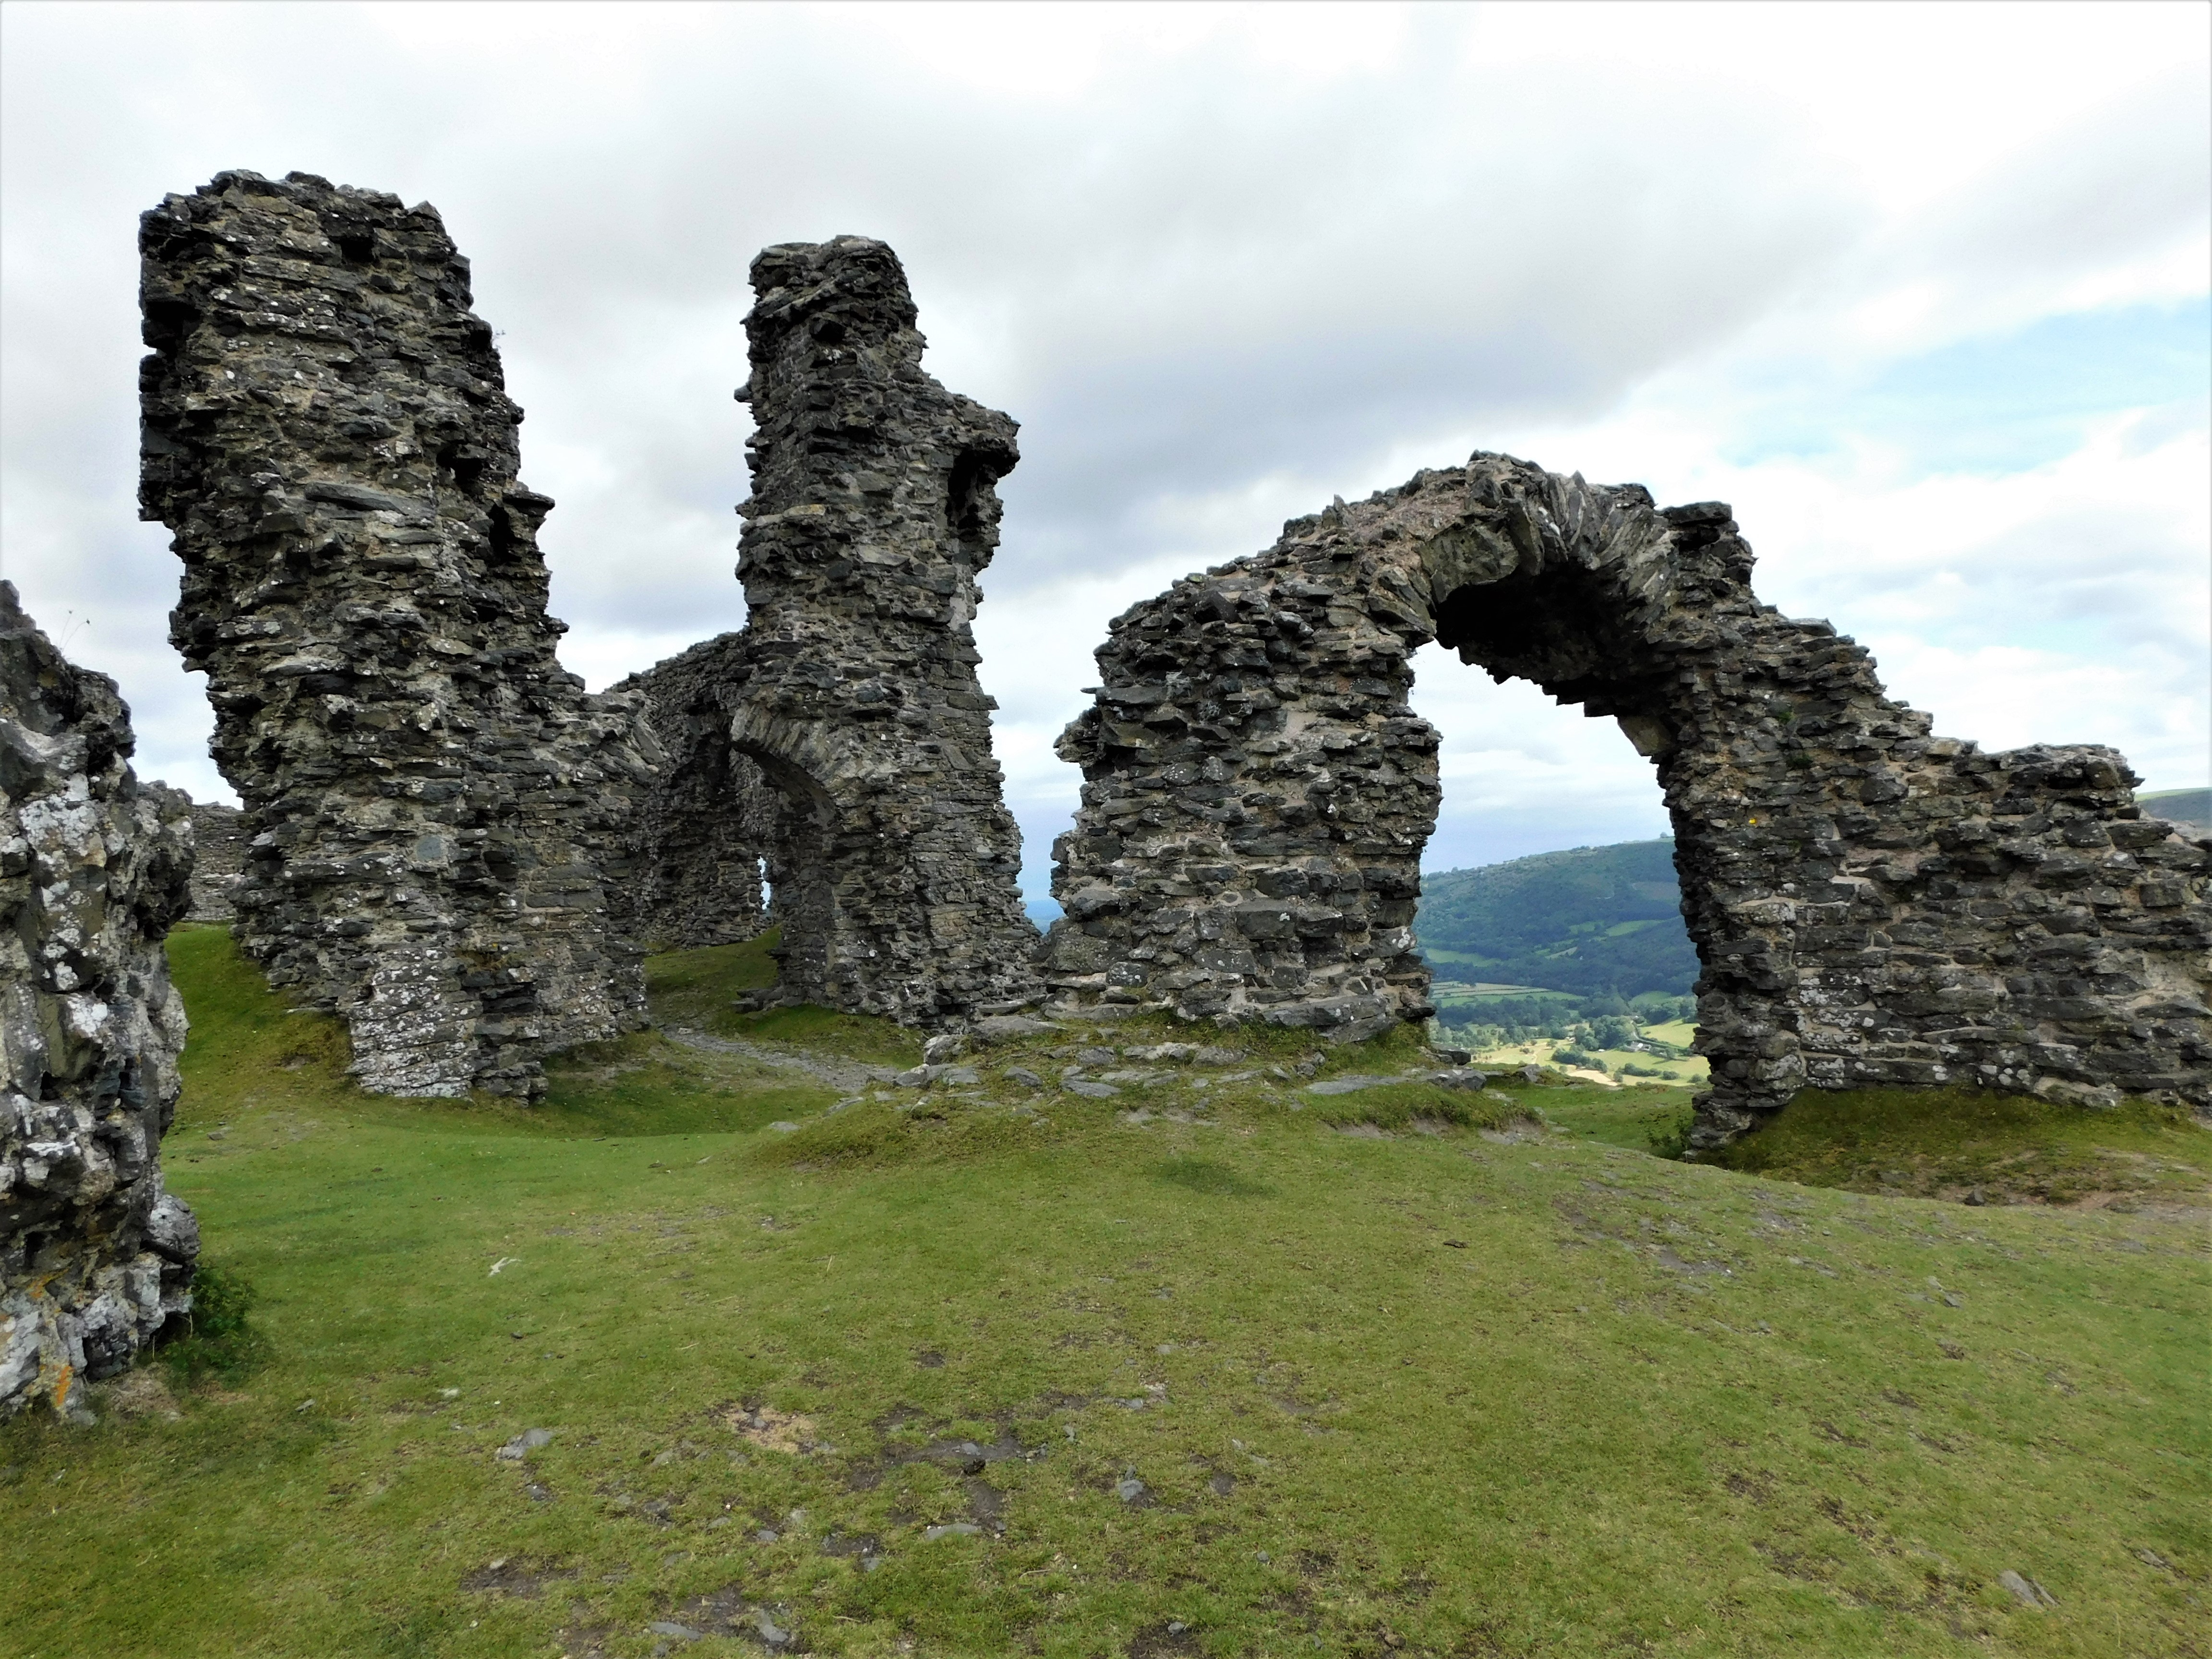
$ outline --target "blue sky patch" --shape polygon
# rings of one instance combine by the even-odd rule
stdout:
[[[2212,298],[2166,306],[2142,305],[2050,317],[2010,334],[1969,340],[1889,364],[1859,386],[1836,386],[1825,396],[1808,386],[1757,412],[1758,430],[1731,448],[1729,460],[1744,466],[1778,456],[1808,457],[1834,453],[1855,437],[1894,445],[1917,458],[1918,471],[2008,474],[2048,464],[2077,449],[2092,422],[2130,409],[2167,408],[2195,425],[2212,415]]]

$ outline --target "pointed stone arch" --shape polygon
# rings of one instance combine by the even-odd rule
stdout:
[[[1060,744],[1086,777],[1075,826],[1055,847],[1054,891],[1065,911],[1042,954],[1048,982],[1067,1003],[1117,1003],[1360,1036],[1432,1012],[1410,927],[1438,802],[1436,732],[1412,711],[1413,653],[1435,639],[1498,678],[1524,678],[1592,716],[1612,716],[1654,765],[1673,820],[1685,918],[1700,957],[1699,1046],[1713,1066],[1693,1139],[1717,1146],[1807,1087],[1972,1083],[2098,1102],[2124,1090],[2212,1106],[2210,842],[2138,814],[2124,758],[2101,746],[2036,747],[1996,755],[1930,734],[1930,718],[1887,696],[1868,653],[1824,622],[1784,618],[1751,590],[1752,553],[1723,503],[1660,509],[1640,486],[1595,487],[1505,456],[1477,453],[1464,468],[1421,472],[1403,487],[1290,523],[1273,550],[1186,580],[1115,618],[1097,655],[1104,682]]]

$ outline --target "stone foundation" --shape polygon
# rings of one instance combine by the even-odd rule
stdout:
[[[171,635],[190,667],[205,672],[216,717],[214,756],[244,805],[249,854],[234,890],[237,938],[278,988],[347,1020],[362,1085],[392,1095],[538,1094],[544,1053],[642,1024],[641,957],[626,930],[633,804],[653,775],[632,697],[593,698],[558,663],[537,530],[553,504],[517,480],[520,410],[506,395],[491,327],[471,313],[467,270],[434,209],[295,173],[279,183],[240,171],[143,216],[142,513],[170,526],[185,575]]]
[[[191,855],[181,793],[138,782],[126,762],[134,747],[126,710],[107,678],[70,665],[21,611],[14,586],[0,580],[0,1417],[40,1400],[61,1413],[81,1415],[80,1384],[120,1372],[168,1321],[189,1311],[198,1231],[189,1209],[163,1190],[159,1146],[177,1108],[185,1013],[168,977],[161,940],[185,908]]]
[[[1438,799],[1436,732],[1411,710],[1412,653],[1436,639],[1496,678],[1526,678],[1590,715],[1611,715],[1655,767],[1673,819],[1685,918],[1701,958],[1698,1046],[1713,1067],[1693,1144],[1720,1145],[1807,1086],[1972,1084],[2100,1103],[2125,1091],[2212,1108],[2212,842],[2137,812],[2125,760],[2106,748],[2035,748],[1995,755],[1929,734],[1929,718],[1886,696],[1867,653],[1824,623],[1783,618],[1751,591],[1752,552],[1721,503],[1658,510],[1640,487],[1597,488],[1498,455],[1289,524],[1274,549],[1177,585],[1117,618],[1097,654],[1104,685],[1060,744],[1086,776],[1076,827],[1057,844],[1054,892],[1065,909],[1042,956],[1047,979],[1065,1003],[1169,1008],[1188,1018],[1263,1020],[1360,1036],[1431,1012],[1410,925]]]

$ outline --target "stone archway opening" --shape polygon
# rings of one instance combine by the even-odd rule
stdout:
[[[1425,857],[1425,890],[1438,907],[1420,925],[1440,1026],[1478,1027],[1491,1007],[1508,1012],[1529,1047],[1508,1048],[1513,1063],[1551,1058],[1540,1039],[1576,1039],[1567,1052],[1617,1050],[1613,1061],[1650,1078],[1701,1076],[1703,1066],[1658,1068],[1651,1057],[1681,1056],[1647,1047],[1638,1025],[1694,1018],[1698,923],[1707,908],[1683,902],[1688,886],[1677,852],[1696,848],[1705,825],[1670,811],[1664,770],[1679,719],[1664,659],[1632,627],[1595,572],[1571,563],[1446,588],[1434,605],[1434,647],[1419,651],[1415,705],[1440,728],[1439,829]],[[1547,786],[1516,780],[1494,806],[1490,777],[1449,763],[1465,719],[1475,723],[1487,749],[1516,750]],[[1534,915],[1503,896],[1514,890],[1548,891],[1558,909]],[[1474,902],[1486,922],[1447,927],[1455,904]],[[1485,878],[1437,878],[1461,865],[1508,866]],[[1469,695],[1470,666],[1492,682]],[[1541,804],[1511,805],[1540,792]]]
[[[1698,963],[1682,919],[1674,830],[1653,757],[1640,753],[1622,729],[1633,717],[1607,718],[1554,699],[1538,684],[1501,672],[1474,672],[1456,652],[1432,644],[1415,653],[1413,708],[1438,731],[1438,822],[1422,854],[1422,890],[1414,922],[1419,953],[1431,971],[1435,1042],[1473,1054],[1483,1071],[1548,1064],[1651,1084],[1697,1086],[1706,1069],[1691,1052]],[[1510,617],[1492,617],[1497,631],[1506,632]]]
[[[780,967],[780,984],[790,1000],[833,1006],[833,944],[840,933],[832,865],[838,807],[830,791],[801,768],[756,745],[739,751],[763,780],[769,830],[753,866],[766,889],[767,906],[763,924],[781,929],[779,941],[769,952]]]
[[[1807,1087],[1972,1084],[2098,1103],[2127,1091],[2212,1107],[2212,916],[2206,903],[2212,853],[2139,814],[2124,758],[2091,745],[1984,754],[1886,696],[1867,653],[1823,622],[1784,618],[1751,592],[1752,553],[1723,503],[1659,509],[1640,486],[1595,487],[1504,456],[1476,454],[1466,467],[1420,473],[1403,487],[1290,523],[1273,550],[1185,580],[1115,619],[1097,655],[1103,683],[1059,745],[1086,779],[1074,828],[1055,846],[1055,922],[1041,966],[1063,1006],[1108,1003],[1361,1037],[1432,1012],[1410,924],[1438,805],[1437,732],[1411,706],[1413,653],[1437,640],[1498,677],[1525,678],[1589,714],[1611,716],[1655,766],[1673,824],[1685,921],[1699,957],[1698,1046],[1712,1066],[1692,1145],[1721,1145]]]

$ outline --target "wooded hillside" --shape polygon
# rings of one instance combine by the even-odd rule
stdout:
[[[1610,990],[1629,999],[1646,991],[1687,994],[1699,969],[1680,916],[1671,839],[1543,854],[1485,867],[1427,875],[1413,929],[1421,951],[1444,978],[1542,987],[1587,995]]]

